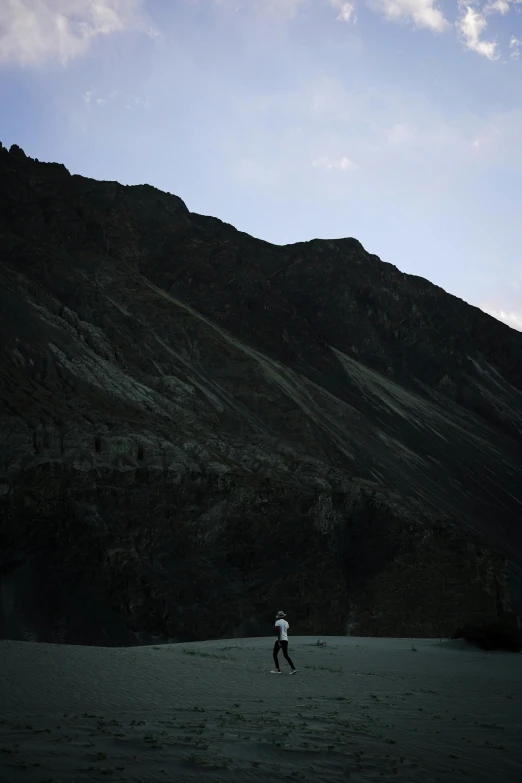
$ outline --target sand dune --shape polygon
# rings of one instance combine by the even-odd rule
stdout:
[[[474,783],[522,781],[522,655],[503,653],[483,653],[456,641],[327,637],[325,646],[318,646],[316,637],[292,638],[290,650],[299,671],[296,676],[270,675],[272,638],[259,638],[134,648],[94,648],[0,641],[0,782],[54,783],[103,780],[147,782],[303,780],[307,781],[368,780],[438,781],[469,780]]]

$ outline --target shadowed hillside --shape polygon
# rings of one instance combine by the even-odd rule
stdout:
[[[522,609],[521,571],[522,561],[522,335],[421,278],[405,275],[364,250],[357,240],[315,241],[280,247],[254,239],[215,219],[191,214],[180,199],[147,186],[128,187],[70,175],[62,165],[39,163],[15,147],[0,150],[0,637],[49,641],[129,643],[155,635],[184,640],[265,633],[279,604],[292,613],[294,633],[433,636]]]

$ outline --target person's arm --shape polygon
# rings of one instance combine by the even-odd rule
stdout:
[[[278,641],[280,641],[281,630],[281,626],[278,621],[275,624],[276,632],[276,636]]]

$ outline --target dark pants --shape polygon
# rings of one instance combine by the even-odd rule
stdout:
[[[291,659],[288,654],[288,640],[276,640],[273,651],[273,656],[276,669],[279,670],[278,653],[280,649],[282,649],[283,655],[293,670],[295,668]]]

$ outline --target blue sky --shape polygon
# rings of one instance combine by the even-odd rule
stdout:
[[[370,251],[408,273],[420,275],[522,331],[522,0],[489,0],[469,3],[450,0],[65,0],[2,0],[0,7],[0,139],[4,145],[20,144],[31,157],[62,162],[74,173],[131,184],[147,182],[181,197],[192,211],[214,215],[255,236],[280,244],[311,239],[354,236]]]

